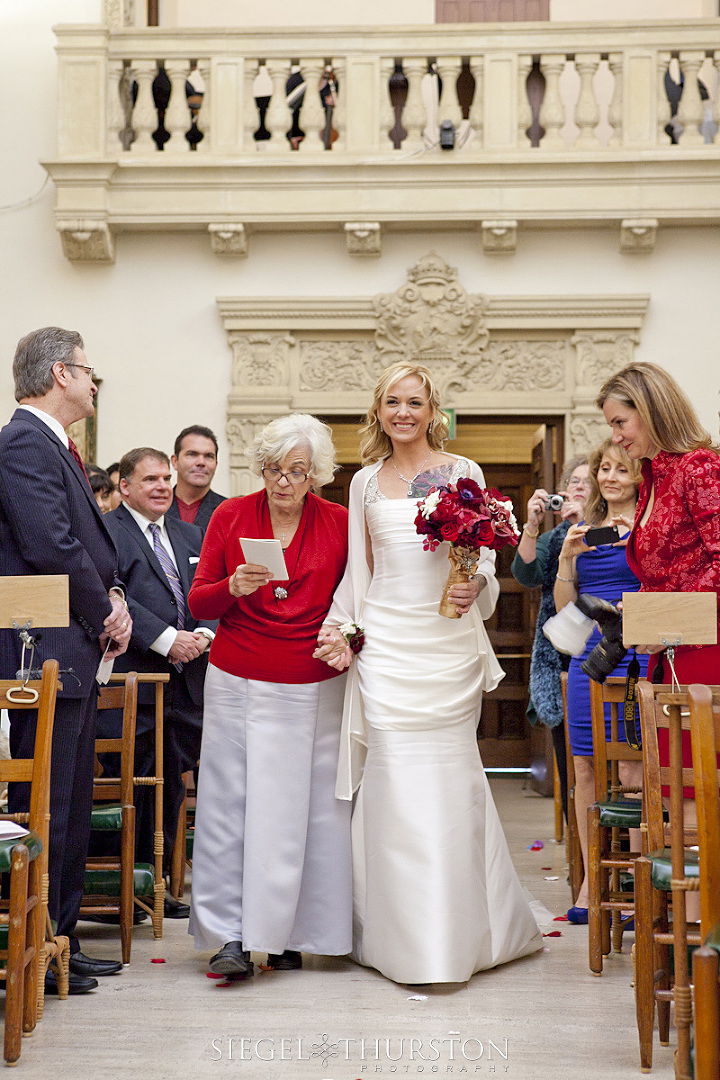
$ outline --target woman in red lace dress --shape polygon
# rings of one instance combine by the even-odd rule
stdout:
[[[623,445],[631,459],[642,459],[642,478],[635,517],[627,549],[627,563],[641,582],[641,591],[662,592],[714,592],[720,595],[720,455],[708,432],[702,427],[691,403],[675,380],[662,367],[649,363],[632,363],[605,382],[596,401],[613,431],[613,442]],[[720,634],[718,644],[707,646],[680,646],[675,649],[674,665],[679,683],[720,684]],[[658,655],[649,657],[648,677],[658,682],[671,682],[669,664]],[[683,761],[691,765],[689,731],[683,733]],[[694,788],[686,788],[686,797],[693,798]],[[655,669],[662,663],[662,675]]]

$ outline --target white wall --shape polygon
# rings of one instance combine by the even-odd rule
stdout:
[[[632,20],[636,21],[662,19],[688,19],[718,16],[718,0],[599,0],[550,0],[550,20],[559,22],[593,20],[612,21]]]
[[[259,3],[255,0],[161,0],[160,17],[161,25],[194,27],[203,26],[253,27],[282,26],[319,26],[398,25],[402,24],[429,25],[435,22],[435,0],[338,0],[263,0]],[[135,0],[142,5],[145,0]]]
[[[0,295],[0,423],[14,407],[11,362],[17,339],[29,330],[52,323],[80,330],[85,338],[89,360],[103,377],[99,414],[99,461],[106,464],[134,445],[149,444],[170,449],[176,432],[193,421],[213,426],[222,440],[217,490],[229,490],[224,424],[231,357],[214,299],[220,295],[367,295],[394,290],[404,283],[407,269],[432,247],[459,270],[459,280],[468,291],[495,293],[650,293],[651,303],[637,358],[660,362],[680,379],[695,403],[706,426],[717,433],[720,323],[720,228],[660,229],[656,251],[647,257],[619,254],[619,229],[520,232],[516,256],[485,257],[478,232],[385,234],[381,259],[354,259],[346,254],[343,232],[284,235],[279,233],[251,235],[248,260],[223,260],[212,255],[207,237],[200,234],[120,234],[115,266],[72,265],[64,259],[52,217],[53,193],[50,183],[34,205],[0,214],[0,249],[3,253],[3,285]],[[97,22],[99,0],[33,0],[32,13],[24,0],[4,0],[0,7],[0,38],[4,44],[4,86],[12,89],[13,108],[4,110],[5,135],[0,172],[0,206],[22,201],[40,188],[45,174],[37,161],[53,157],[55,70],[51,25],[58,21]]]

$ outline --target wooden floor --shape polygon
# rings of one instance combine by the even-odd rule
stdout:
[[[17,1074],[27,1080],[92,1080],[104,1078],[300,1080],[362,1080],[366,1077],[458,1076],[523,1080],[614,1080],[640,1074],[632,992],[629,936],[625,953],[609,958],[602,979],[591,976],[587,964],[587,928],[552,922],[545,930],[560,930],[563,936],[546,938],[543,952],[475,977],[467,984],[440,988],[399,986],[349,961],[307,958],[300,972],[260,972],[251,982],[224,986],[206,977],[207,954],[194,952],[185,921],[167,921],[163,940],[155,941],[147,924],[135,930],[131,965],[118,976],[102,979],[96,992],[61,1002],[51,997],[34,1036],[24,1040]],[[523,790],[518,779],[493,779],[492,786],[522,884],[556,916],[569,905],[564,850],[553,843],[552,802]],[[86,954],[119,959],[118,931],[83,922],[79,929]],[[654,1079],[671,1080],[673,1049],[660,1047],[656,1039]],[[544,848],[533,853],[526,848],[535,840],[543,840]]]

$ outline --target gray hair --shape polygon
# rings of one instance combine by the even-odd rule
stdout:
[[[574,471],[580,466],[589,464],[589,458],[588,454],[581,454],[568,459],[564,464],[560,480],[560,487],[565,488]]]
[[[338,467],[335,461],[335,451],[330,427],[310,414],[294,413],[272,421],[256,436],[253,446],[246,450],[252,472],[259,476],[264,463],[278,463],[294,450],[304,450],[309,453],[310,461],[309,470],[313,487],[319,488],[331,481]]]
[[[52,389],[53,383],[52,367],[55,363],[62,362],[68,365],[72,363],[75,348],[84,349],[83,339],[79,333],[51,326],[39,329],[23,337],[17,345],[13,365],[13,372],[15,383],[15,397],[17,401],[30,397],[43,397]]]

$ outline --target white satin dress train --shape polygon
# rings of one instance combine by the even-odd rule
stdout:
[[[436,612],[449,567],[446,544],[432,553],[425,551],[414,527],[415,501],[381,499],[366,506],[366,518],[373,549],[374,572],[361,614],[367,639],[357,664],[368,740],[367,759],[352,821],[354,900],[354,958],[395,981],[406,983],[464,982],[475,973],[541,949],[542,938],[514,868],[478,752],[475,734],[480,713],[486,658],[479,654],[478,634],[469,617],[450,621]]]

